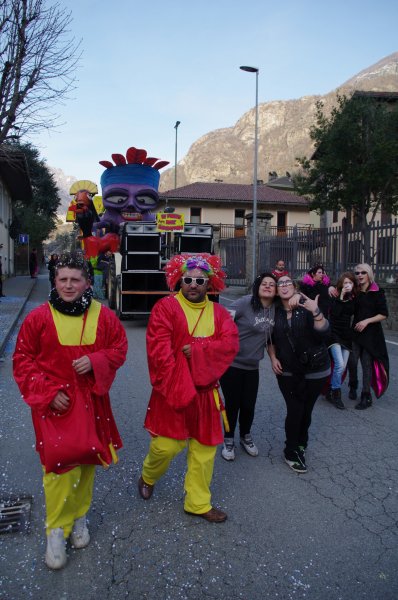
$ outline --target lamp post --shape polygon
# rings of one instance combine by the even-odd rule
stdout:
[[[176,132],[175,135],[175,167],[174,180],[174,184],[175,190],[177,187],[177,136],[178,126],[179,126],[181,122],[177,120],[174,127]]]
[[[252,234],[253,238],[252,245],[253,256],[252,261],[252,279],[253,283],[257,274],[257,251],[256,247],[257,237],[257,176],[258,154],[258,81],[259,69],[251,66],[240,66],[240,69],[244,71],[257,74],[256,75],[255,104],[255,129],[254,152],[253,182],[253,215]]]

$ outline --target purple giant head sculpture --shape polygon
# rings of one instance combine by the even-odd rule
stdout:
[[[106,168],[101,177],[102,199],[105,211],[98,226],[106,228],[110,232],[118,233],[120,224],[127,221],[154,221],[154,213],[159,203],[158,188],[160,176],[159,170],[170,163],[166,161],[161,161],[156,158],[148,157],[145,150],[132,147],[127,150],[125,158],[122,154],[112,154],[113,163],[109,161],[99,161]]]

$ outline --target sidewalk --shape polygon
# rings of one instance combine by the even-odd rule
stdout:
[[[6,296],[1,298],[0,307],[0,357],[2,356],[7,342],[18,319],[28,299],[33,288],[36,283],[36,279],[33,279],[29,276],[14,276],[3,281],[3,292]]]

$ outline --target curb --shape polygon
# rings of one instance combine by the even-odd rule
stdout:
[[[21,314],[24,309],[26,304],[29,299],[32,292],[36,284],[36,278],[27,294],[24,298],[16,314],[13,319],[3,340],[0,345],[0,357],[2,357],[4,353],[7,344],[13,332]]]

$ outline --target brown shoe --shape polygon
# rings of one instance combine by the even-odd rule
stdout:
[[[212,507],[210,510],[205,513],[199,514],[186,511],[185,512],[190,515],[200,517],[206,520],[211,523],[219,523],[224,522],[227,518],[227,514],[216,508]]]
[[[151,497],[154,489],[154,485],[147,484],[143,479],[141,475],[138,481],[138,490],[141,497],[145,500],[149,500]]]

